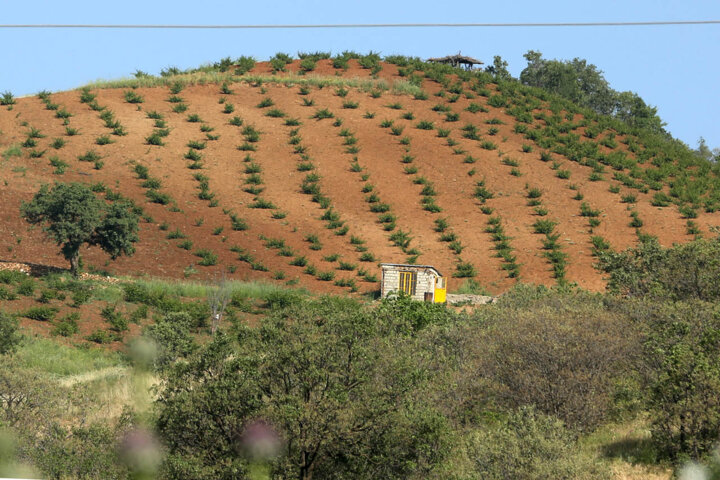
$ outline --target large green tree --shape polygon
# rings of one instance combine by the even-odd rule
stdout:
[[[449,425],[421,389],[432,373],[428,367],[428,353],[417,347],[417,339],[405,330],[405,322],[395,325],[391,317],[373,317],[354,301],[340,299],[324,299],[317,301],[303,302],[275,311],[254,328],[240,327],[236,341],[220,333],[208,346],[185,362],[179,363],[165,379],[158,398],[158,430],[169,448],[166,476],[172,478],[243,478],[249,467],[240,447],[246,426],[260,419],[273,427],[284,441],[282,455],[272,463],[274,472],[279,478],[316,479],[406,478],[414,474],[423,479],[448,453]]]
[[[22,202],[21,213],[24,219],[32,224],[40,224],[44,233],[59,245],[63,256],[70,262],[72,274],[76,276],[79,270],[80,249],[84,244],[99,246],[114,259],[121,255],[132,255],[135,250],[133,244],[138,241],[138,216],[132,209],[129,201],[116,201],[109,204],[99,198],[86,185],[78,183],[57,183],[53,186],[43,185],[30,202]]]
[[[655,303],[645,309],[649,333],[645,348],[648,363],[651,368],[649,404],[652,437],[661,454],[672,459],[683,459],[688,457],[699,459],[711,452],[717,442],[720,429],[720,373],[720,310],[716,304],[694,301],[659,304]]]

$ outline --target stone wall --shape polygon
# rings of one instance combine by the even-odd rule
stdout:
[[[434,292],[434,286],[436,275],[432,270],[425,268],[401,267],[395,268],[383,268],[382,291],[383,298],[392,292],[397,293],[399,289],[400,272],[409,271],[416,273],[417,279],[415,293],[412,297],[414,300],[424,301],[425,292]]]

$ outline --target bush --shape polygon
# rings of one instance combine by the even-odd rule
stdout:
[[[92,296],[91,290],[87,288],[81,287],[74,291],[71,297],[73,302],[72,306],[76,308],[88,302]]]
[[[101,311],[101,316],[110,324],[111,330],[119,333],[128,330],[128,322],[121,312],[116,311],[115,306],[111,305],[106,305]]]
[[[318,120],[318,121],[324,119],[334,118],[334,114],[327,109],[323,109],[317,110],[311,118],[314,118]]]
[[[202,259],[197,264],[204,266],[212,266],[217,264],[218,258],[217,254],[216,254],[211,251],[207,249],[200,249],[193,253]]]
[[[53,320],[57,312],[57,308],[42,306],[38,306],[36,307],[31,307],[21,313],[22,316],[33,320],[42,321],[49,321]]]
[[[103,423],[93,423],[88,425],[67,427],[56,424],[49,425],[47,434],[38,441],[36,447],[32,453],[34,462],[45,474],[44,478],[127,478],[135,475],[128,470],[126,462],[121,459],[121,454],[118,448],[118,439],[123,437],[130,421],[125,413],[115,426],[108,426]]]
[[[126,102],[133,104],[142,103],[144,102],[144,98],[133,90],[129,90],[124,93],[124,97]]]
[[[175,312],[166,314],[162,319],[147,327],[143,331],[143,336],[153,341],[157,347],[157,355],[155,358],[155,366],[158,370],[162,370],[168,367],[176,360],[181,357],[186,357],[198,347],[189,331],[194,324],[193,320],[189,314],[185,312]]]
[[[236,64],[236,69],[235,74],[239,75],[243,75],[252,69],[255,65],[255,59],[251,57],[246,56],[242,56],[237,59]]]
[[[0,106],[7,106],[14,105],[16,102],[14,95],[9,91],[4,91],[0,96]]]
[[[717,393],[720,386],[720,358],[717,354],[720,344],[720,311],[716,305],[695,301],[672,303],[659,301],[654,300],[629,302],[625,308],[634,319],[644,325],[648,333],[644,348],[647,364],[651,367],[648,404],[651,414],[651,425],[652,439],[663,457],[678,461],[688,457],[699,459],[711,452],[717,441],[717,433],[720,429],[720,405],[717,400]]]
[[[16,319],[0,310],[0,355],[11,353],[15,350],[20,341],[20,335],[17,333],[18,323]]]
[[[107,344],[111,343],[116,340],[115,336],[104,330],[97,329],[85,337],[85,339],[91,342],[99,344]]]
[[[57,322],[52,330],[52,334],[61,336],[66,337],[79,333],[78,319],[79,321],[79,315],[76,311],[72,313],[67,315]]]
[[[3,285],[0,285],[0,300],[9,301],[16,300],[17,296],[15,292],[8,288]]]
[[[610,291],[632,296],[650,296],[656,298],[669,298],[675,300],[686,300],[697,299],[707,301],[718,301],[720,297],[720,282],[716,273],[720,267],[720,239],[696,239],[691,242],[666,249],[661,246],[655,237],[643,237],[639,246],[619,253],[608,251],[600,256],[600,266],[605,272],[610,274],[608,285]]]
[[[531,407],[521,407],[513,412],[505,419],[483,431],[473,431],[467,437],[465,442],[473,473],[479,478],[490,480],[519,479],[536,480],[552,478],[569,480],[583,478],[596,478],[601,477],[598,467],[582,456],[575,442],[572,434],[565,429],[562,422],[551,416],[544,415]]]
[[[523,290],[513,291],[503,296],[494,311],[487,310],[483,313],[492,324],[486,334],[494,337],[489,343],[488,372],[502,387],[499,394],[509,407],[534,406],[545,414],[557,416],[573,429],[591,430],[607,419],[613,405],[614,382],[628,370],[632,352],[639,351],[640,338],[624,316],[603,310],[601,303],[589,294],[559,294],[542,296],[542,291]],[[525,295],[527,305],[518,302],[517,295]],[[539,297],[527,299],[528,292]]]
[[[301,71],[305,72],[309,72],[314,70],[316,67],[317,60],[315,58],[311,57],[306,57],[300,61],[300,67]]]
[[[554,229],[557,224],[558,223],[550,220],[538,220],[533,224],[534,232],[540,234],[550,234]]]
[[[476,276],[476,272],[474,267],[471,263],[467,262],[459,261],[456,265],[456,269],[454,273],[453,272],[453,277],[458,278],[470,278]]]

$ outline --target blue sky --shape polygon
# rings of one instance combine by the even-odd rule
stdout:
[[[529,50],[540,50],[546,58],[568,59],[583,57],[600,68],[614,89],[636,91],[648,103],[657,107],[671,134],[694,147],[702,135],[711,147],[720,147],[720,108],[718,48],[720,44],[720,25],[687,26],[572,28],[356,29],[308,30],[37,30],[0,29],[0,91],[10,90],[16,95],[33,94],[43,89],[57,91],[76,87],[93,80],[126,77],[138,69],[156,74],[168,65],[185,68],[231,56],[250,55],[263,60],[278,52],[355,50],[426,57],[462,52],[491,63],[494,55],[501,55],[509,64],[511,73],[517,77],[526,64],[522,55]],[[344,2],[323,0],[227,1],[146,1],[128,0],[121,2],[24,0],[4,3],[0,24],[54,23],[195,24],[415,23],[572,22],[676,20],[720,20],[720,4],[717,0],[679,1],[648,0],[591,2],[567,1],[508,1],[504,2],[458,1],[453,2],[350,0]]]

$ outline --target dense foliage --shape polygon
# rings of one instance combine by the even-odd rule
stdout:
[[[266,315],[251,327],[242,320],[242,312],[254,310],[247,290],[233,290],[226,324],[210,339],[207,303],[189,301],[201,291],[184,298],[165,286],[138,282],[112,286],[114,293],[97,294],[121,300],[106,315],[155,316],[142,333],[157,349],[145,355],[159,381],[154,409],[140,419],[130,411],[139,407],[137,401],[128,402],[129,411],[109,419],[91,413],[99,390],[117,391],[109,379],[73,385],[42,372],[23,359],[29,340],[17,342],[14,319],[6,314],[2,318],[15,348],[5,353],[0,370],[0,423],[18,436],[17,458],[40,469],[45,477],[126,478],[131,468],[118,447],[139,428],[153,428],[163,446],[161,478],[247,478],[262,471],[286,478],[508,478],[601,478],[607,478],[608,464],[582,446],[581,440],[618,422],[648,418],[650,457],[678,462],[685,458],[704,459],[714,446],[720,426],[718,339],[720,312],[715,304],[691,297],[656,296],[657,288],[631,297],[520,285],[496,302],[469,314],[403,297],[371,304],[335,297],[310,298],[295,291],[266,288],[258,301]],[[713,241],[697,240],[670,276],[682,278],[681,265],[690,269]],[[42,289],[54,284],[66,289],[70,281],[48,276]],[[5,275],[1,278],[20,288],[22,275]],[[138,384],[142,371],[134,367],[128,382]],[[657,274],[663,270],[648,261],[645,267]],[[84,422],[70,420],[82,410]]]
[[[16,319],[2,311],[0,311],[0,355],[8,354],[13,352],[19,342],[19,336],[17,332],[18,323]]]
[[[384,322],[362,310],[354,301],[326,298],[318,301],[298,303],[273,313],[256,328],[242,327],[236,334],[237,343],[222,335],[197,355],[171,373],[159,400],[158,429],[168,443],[176,476],[180,464],[188,471],[206,471],[211,478],[223,478],[247,471],[247,463],[236,446],[245,426],[254,419],[263,419],[278,429],[285,443],[284,455],[273,467],[282,477],[309,478],[402,478],[411,473],[426,472],[447,454],[447,422],[420,393],[431,375],[426,354],[412,337],[414,326],[387,316]],[[218,413],[230,409],[235,413],[218,417]]]
[[[542,53],[531,50],[524,55],[529,65],[522,71],[519,79],[523,84],[540,88],[559,95],[581,106],[589,108],[599,114],[615,116],[632,126],[641,127],[656,133],[664,133],[662,120],[657,116],[657,109],[649,106],[634,92],[618,92],[612,89],[607,81],[597,67],[583,59],[576,58],[570,61],[549,60],[542,58]]]
[[[663,248],[655,237],[644,237],[638,246],[619,253],[610,251],[605,252],[600,258],[600,267],[609,274],[608,289],[614,292],[636,297],[669,298],[675,300],[700,300],[717,302],[720,298],[720,238],[700,239],[684,244],[676,245],[670,248]]]

